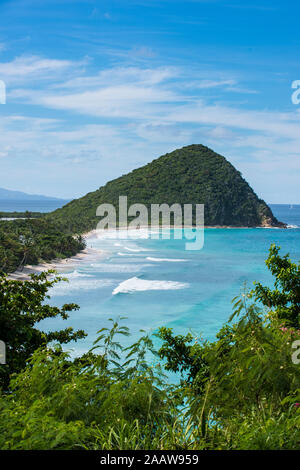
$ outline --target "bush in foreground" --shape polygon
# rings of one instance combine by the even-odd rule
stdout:
[[[300,382],[299,365],[292,363],[292,343],[299,338],[299,312],[298,295],[291,292],[299,286],[299,266],[292,264],[288,257],[281,258],[277,247],[272,245],[267,263],[275,276],[275,290],[266,290],[258,283],[252,292],[245,292],[234,301],[233,314],[217,335],[216,341],[210,343],[196,338],[189,334],[175,336],[170,329],[162,328],[156,333],[162,343],[158,351],[154,351],[152,338],[145,334],[129,348],[124,348],[118,339],[129,334],[128,329],[113,320],[111,330],[101,329],[93,349],[81,357],[73,360],[59,345],[44,344],[30,354],[23,369],[11,374],[9,390],[2,393],[0,401],[0,449],[177,449],[181,450],[210,449],[300,449]],[[178,374],[179,382],[171,387],[168,383],[163,371],[172,371]],[[266,311],[260,310],[255,300],[265,300]],[[34,278],[33,283],[47,283],[45,279]],[[17,295],[12,289],[10,296]]]

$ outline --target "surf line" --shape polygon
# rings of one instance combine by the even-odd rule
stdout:
[[[138,229],[145,228],[150,229],[149,236],[153,239],[171,239],[171,229],[174,229],[173,238],[178,239],[184,238],[189,241],[185,243],[185,250],[201,250],[204,245],[204,204],[184,204],[174,203],[171,206],[165,203],[161,204],[150,204],[150,218],[148,208],[145,204],[137,203],[128,207],[127,196],[119,196],[118,208],[109,203],[104,203],[98,206],[95,215],[103,218],[98,222],[96,231],[103,232],[103,230],[113,230],[117,232],[119,238],[125,239],[134,236],[134,231]],[[173,223],[171,226],[171,215],[172,214]],[[161,232],[156,230],[159,226]],[[117,213],[118,215],[118,225],[117,222]]]

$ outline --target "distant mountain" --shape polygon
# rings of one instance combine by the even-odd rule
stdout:
[[[39,195],[33,195],[29,194],[19,191],[15,191],[9,190],[2,188],[0,188],[0,200],[31,200],[29,201],[38,200],[60,200],[62,199],[47,196]]]
[[[161,204],[166,203],[170,205],[174,203],[185,204],[205,204],[205,226],[240,226],[245,227],[268,226],[286,226],[275,218],[271,210],[265,202],[257,196],[238,170],[222,156],[202,145],[191,145],[166,154],[146,165],[116,179],[79,199],[70,202],[61,208],[49,214],[49,218],[54,218],[71,231],[80,232],[95,228],[99,219],[96,215],[96,207],[103,203],[113,204],[117,210],[119,196],[128,196],[128,206],[135,203],[145,204],[150,212],[151,203]]]

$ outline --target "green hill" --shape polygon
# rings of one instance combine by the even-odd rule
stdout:
[[[128,206],[135,203],[144,203],[147,207],[150,215],[150,204],[205,204],[205,226],[234,226],[239,227],[272,226],[285,227],[285,224],[278,222],[265,202],[259,199],[241,175],[224,157],[201,145],[191,145],[162,156],[148,164],[108,183],[97,190],[67,204],[62,208],[34,219],[28,218],[10,221],[0,220],[0,270],[11,272],[18,268],[22,269],[25,263],[35,264],[55,258],[62,258],[72,256],[84,248],[85,244],[80,234],[96,228],[100,218],[96,216],[96,209],[102,203],[112,203],[118,210],[119,196],[128,196]]]
[[[146,165],[116,179],[79,199],[72,201],[63,207],[51,213],[48,217],[60,222],[67,230],[73,233],[86,231],[95,228],[97,223],[100,219],[96,215],[96,207],[103,203],[111,203],[118,209],[118,196],[128,196],[128,206],[135,203],[142,203],[146,205],[150,214],[150,203],[160,204],[165,203],[170,205],[174,203],[187,204],[205,204],[205,226],[241,226],[245,227],[264,226],[284,226],[273,215],[271,210],[263,200],[259,199],[247,182],[243,179],[239,171],[222,156],[202,145],[190,145],[166,154]]]

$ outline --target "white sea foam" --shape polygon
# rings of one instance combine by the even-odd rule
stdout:
[[[72,271],[74,272],[68,273],[65,275],[63,276],[65,277],[73,279],[73,278],[88,277],[92,277],[92,276],[86,273],[79,272],[76,270]]]
[[[175,290],[187,288],[190,284],[172,281],[156,280],[147,280],[141,279],[137,277],[133,277],[121,283],[113,290],[112,294],[115,295],[121,293],[132,293],[140,291],[159,290]]]
[[[51,295],[56,296],[62,296],[67,295],[70,293],[86,291],[99,289],[113,285],[115,281],[110,279],[92,279],[89,276],[88,279],[82,279],[82,278],[75,280],[73,278],[71,283],[63,282],[54,285],[51,289]]]
[[[153,262],[185,262],[189,261],[185,259],[180,259],[172,258],[174,259],[168,258],[163,258],[147,257],[146,259]]]
[[[90,265],[94,268],[97,268],[97,271],[104,272],[135,272],[139,271],[143,268],[152,265],[144,264],[139,264],[141,265],[134,264],[130,264],[126,265],[120,264],[99,263],[94,263]]]
[[[286,228],[291,229],[296,229],[300,227],[297,225],[293,225],[291,224],[286,226],[288,227]]]
[[[148,251],[148,250],[137,248],[124,247],[125,250],[132,252],[137,252]]]
[[[125,252],[117,252],[116,254],[119,256],[133,257],[145,259],[143,252],[145,251],[146,252],[153,251],[151,250],[137,250],[133,251],[132,250]]]
[[[131,229],[127,230],[128,229],[108,230],[96,230],[95,234],[97,238],[102,239],[147,239],[149,238],[150,230],[146,228],[144,229],[139,229],[135,230]]]

